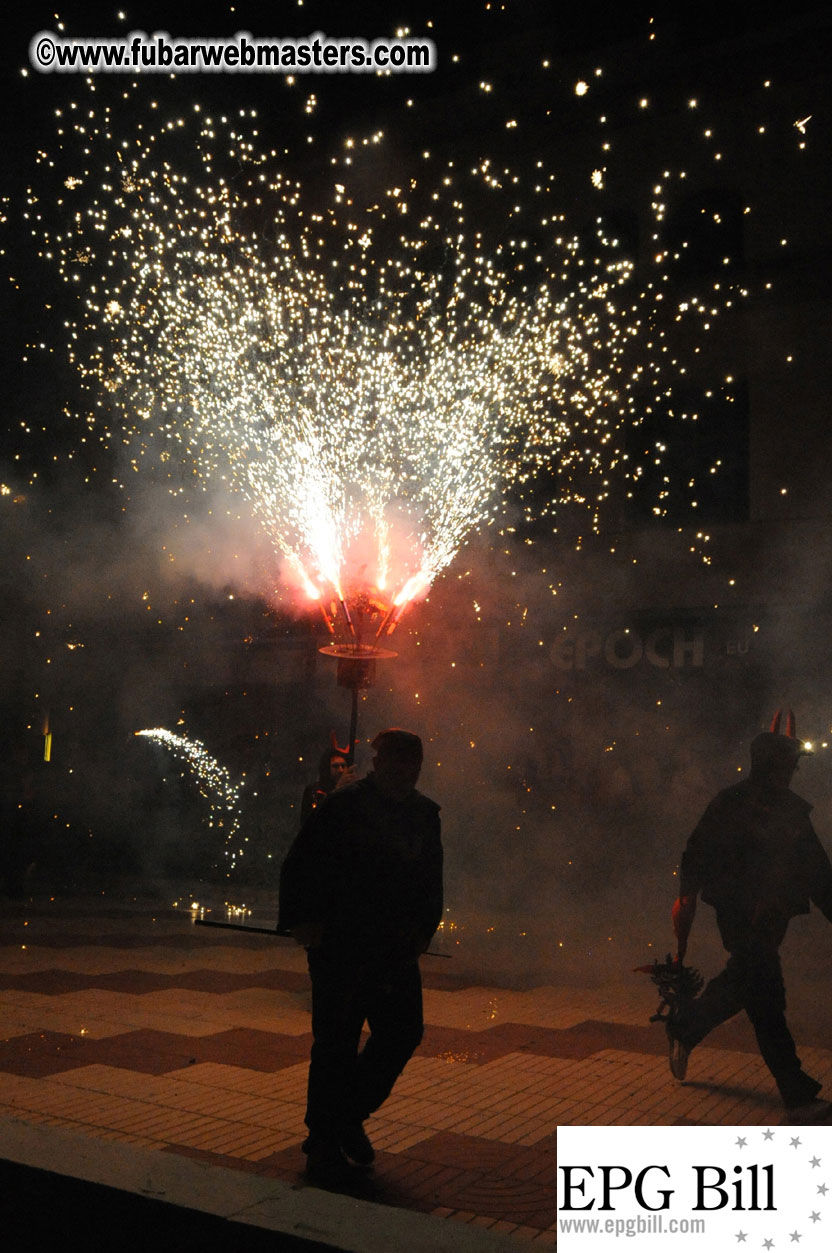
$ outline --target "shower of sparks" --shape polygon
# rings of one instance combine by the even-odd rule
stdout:
[[[91,398],[86,423],[108,446],[124,445],[131,468],[161,470],[173,495],[217,485],[245,496],[282,562],[283,576],[313,599],[374,587],[394,606],[425,592],[474,530],[495,521],[507,488],[519,495],[530,517],[575,500],[588,508],[596,527],[614,475],[635,482],[643,470],[625,450],[625,433],[671,395],[674,378],[685,373],[655,321],[669,312],[655,281],[641,282],[600,218],[589,248],[569,233],[562,216],[547,206],[552,180],[534,186],[534,215],[516,202],[518,178],[484,160],[465,172],[450,161],[442,173],[391,187],[372,204],[356,204],[341,168],[323,204],[278,170],[276,153],[256,149],[254,112],[213,119],[196,107],[190,117],[163,121],[129,92],[131,130],[119,130],[120,109],[97,105],[94,83],[87,101],[58,110],[58,154],[38,154],[44,171],[78,161],[49,208],[39,188],[30,190],[27,216],[46,256],[78,294],[79,314],[69,325],[69,354]],[[692,293],[671,312],[674,319],[704,330],[732,293],[728,284],[719,296]],[[490,218],[505,218],[494,245],[472,226],[464,197],[470,193]],[[557,480],[542,506],[532,487],[541,469]],[[659,223],[666,209],[661,187],[652,208]]]
[[[170,750],[175,758],[186,765],[193,777],[200,793],[209,803],[209,827],[223,829],[226,846],[224,852],[227,861],[227,872],[231,873],[237,865],[237,859],[245,854],[243,848],[239,847],[241,822],[240,805],[243,780],[235,784],[228,770],[209,754],[201,742],[177,735],[163,728],[139,730],[134,734],[163,745]],[[242,843],[247,842],[247,837],[242,837]]]

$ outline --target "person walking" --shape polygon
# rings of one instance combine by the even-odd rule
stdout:
[[[810,822],[811,805],[791,790],[790,783],[806,750],[795,734],[793,715],[789,714],[785,735],[780,733],[780,713],[776,715],[770,731],[761,733],[752,741],[750,778],[720,792],[709,805],[688,841],[681,862],[680,894],[672,909],[680,963],[684,959],[698,895],[715,909],[718,929],[729,958],[724,970],[707,984],[702,993],[667,1020],[671,1072],[680,1080],[685,1078],[690,1051],[715,1027],[744,1009],[752,1023],[761,1055],[772,1074],[786,1108],[817,1104],[822,1084],[804,1072],[785,1016],[786,1000],[779,951],[791,917],[809,912],[811,900],[832,922],[832,865]]]
[[[375,1154],[362,1124],[386,1099],[423,1035],[422,990],[418,959],[430,942],[442,916],[442,850],[439,805],[416,790],[424,754],[419,736],[395,727],[375,736],[373,770],[366,778],[333,791],[310,815],[291,847],[281,870],[279,929],[289,931],[307,950],[312,989],[312,1043],[307,1092],[307,1174],[314,1182],[335,1186],[349,1175],[350,1165],[369,1166]],[[358,1049],[365,1021],[371,1033],[363,1049]]]

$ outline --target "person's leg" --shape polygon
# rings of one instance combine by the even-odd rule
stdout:
[[[348,1103],[355,1088],[358,1047],[366,1010],[363,998],[362,983],[351,968],[335,963],[313,950],[308,955],[312,989],[312,1028],[313,1036],[308,1079],[306,1121],[312,1143],[338,1146],[341,1129],[348,1115]]]
[[[684,1044],[688,1051],[708,1035],[710,1031],[736,1014],[747,1005],[747,985],[749,976],[748,957],[750,939],[753,933],[750,921],[745,915],[726,910],[717,910],[717,923],[723,945],[730,956],[723,971],[709,982],[697,998],[680,1007],[673,1023],[673,1032]],[[782,939],[786,927],[781,922],[771,935],[776,947]]]
[[[669,1063],[671,1072],[675,1078],[682,1080],[686,1078],[689,1056],[691,1051],[713,1028],[736,1014],[743,1006],[741,983],[732,956],[721,974],[712,979],[697,999],[685,1002],[675,998],[666,1021],[669,1050]]]
[[[732,953],[723,971],[709,982],[699,996],[682,1009],[675,1025],[676,1032],[688,1048],[692,1048],[708,1035],[714,1028],[737,1014],[745,1005],[744,992],[745,978],[744,963]]]
[[[803,1071],[785,1016],[786,1000],[776,934],[772,936],[751,930],[744,937],[730,936],[733,947],[727,966],[683,1012],[669,1030],[671,1037],[671,1067],[678,1077],[684,1077],[688,1053],[712,1030],[744,1008],[751,1022],[762,1057],[771,1072],[786,1106],[797,1106],[812,1100],[822,1086]]]
[[[752,937],[745,956],[745,963],[747,971],[744,994],[745,1008],[754,1029],[760,1052],[775,1080],[784,1102],[788,1106],[796,1106],[812,1100],[823,1085],[804,1073],[785,1015],[786,1001],[780,958],[777,946],[759,937]]]
[[[387,1099],[398,1077],[422,1039],[423,1030],[422,988],[418,963],[413,963],[378,981],[367,1001],[367,1020],[371,1034],[358,1058],[355,1070],[355,1085],[351,1108],[353,1121],[362,1122]]]

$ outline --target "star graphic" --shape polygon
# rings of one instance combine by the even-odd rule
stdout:
[[[801,1238],[801,1234],[796,1231],[790,1234],[790,1238],[792,1242],[799,1242]]]
[[[815,1157],[809,1160],[811,1161],[812,1168],[819,1167],[821,1163],[821,1159]]]
[[[825,1196],[828,1190],[828,1186],[825,1184],[821,1184],[823,1185],[819,1185],[817,1189],[818,1193]]]
[[[811,1220],[814,1224],[814,1222],[820,1221],[820,1213],[813,1211],[810,1215]]]
[[[766,1239],[763,1243],[763,1248],[771,1250],[774,1246],[774,1243],[772,1239]]]
[[[767,1129],[763,1135],[764,1140],[771,1140],[774,1138],[774,1134],[771,1129]]]
[[[736,1237],[737,1241],[741,1243],[746,1241],[747,1233],[741,1232],[736,1233]]]
[[[745,1137],[738,1137],[736,1141],[736,1145],[741,1148],[745,1147],[747,1142]]]
[[[800,1146],[801,1142],[800,1137],[793,1137],[790,1142],[791,1146],[796,1148]]]

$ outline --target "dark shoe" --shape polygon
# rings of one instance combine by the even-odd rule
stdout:
[[[823,1085],[800,1070],[797,1076],[778,1084],[782,1099],[787,1109],[795,1109],[814,1102]]]
[[[330,1140],[321,1140],[311,1136],[304,1141],[302,1147],[307,1157],[305,1174],[310,1183],[329,1189],[336,1189],[349,1181],[353,1173],[338,1144]]]
[[[673,1077],[681,1081],[685,1080],[691,1047],[685,1044],[676,1036],[668,1025],[667,1029],[669,1050],[669,1065]]]
[[[343,1151],[350,1161],[360,1166],[368,1166],[372,1164],[375,1158],[375,1153],[372,1144],[364,1130],[363,1126],[360,1122],[350,1125],[342,1134],[340,1143]]]

